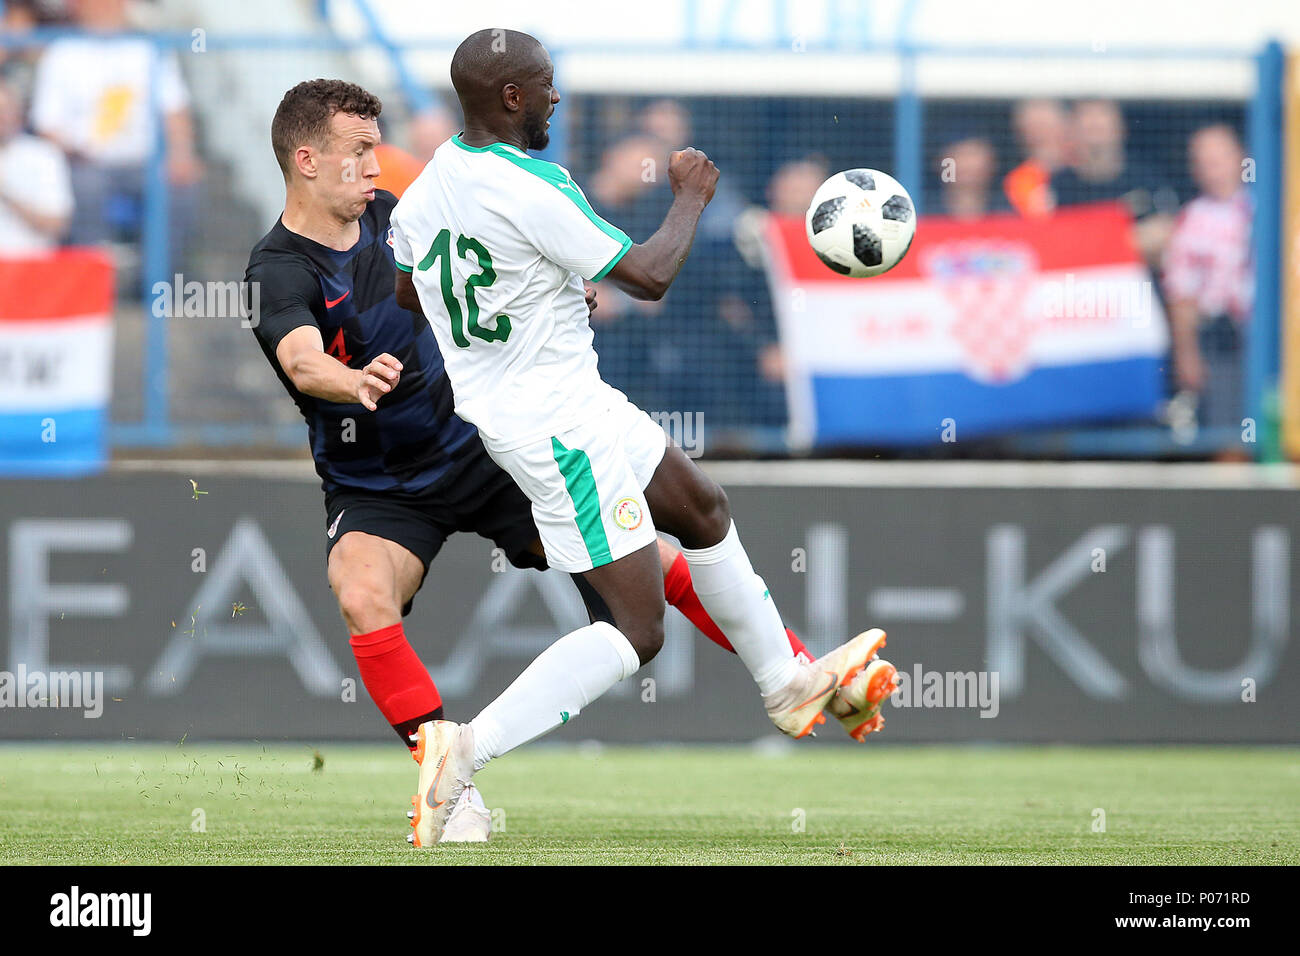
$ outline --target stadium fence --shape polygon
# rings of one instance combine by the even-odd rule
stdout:
[[[885,44],[793,47],[724,42],[687,48],[553,46],[557,86],[564,95],[544,157],[566,164],[589,193],[618,193],[638,171],[620,167],[619,145],[682,133],[716,159],[727,175],[681,288],[656,311],[637,310],[609,291],[597,332],[606,374],[648,409],[701,416],[711,437],[708,453],[789,454],[785,401],[770,297],[746,223],[771,201],[772,178],[801,160],[831,171],[859,165],[888,169],[911,189],[920,212],[935,209],[942,184],[939,167],[949,143],[979,136],[993,146],[998,181],[1019,158],[1010,118],[1013,104],[1027,93],[1117,99],[1123,110],[1130,156],[1155,169],[1180,203],[1194,194],[1184,160],[1187,136],[1201,125],[1222,121],[1241,131],[1257,170],[1254,245],[1257,290],[1245,380],[1246,416],[1275,426],[1278,365],[1283,50],[1272,43],[1250,58],[1232,50],[1109,49],[1067,48],[941,48],[903,41]],[[161,133],[151,152],[136,244],[121,247],[110,442],[121,455],[179,448],[302,449],[303,426],[237,316],[172,317],[159,307],[160,288],[175,301],[178,283],[220,284],[240,281],[248,249],[273,224],[282,185],[269,148],[269,118],[282,91],[311,75],[343,75],[375,89],[385,101],[385,136],[405,146],[411,118],[439,109],[455,114],[445,79],[449,47],[388,36],[371,13],[359,38],[336,32],[288,34],[150,33],[159,71],[164,56],[177,55],[190,88],[207,172],[198,220],[186,237],[174,229]],[[992,446],[995,454],[1060,457],[1152,457],[1205,453],[1154,421],[1120,427],[1060,429],[1015,434]],[[664,207],[667,171],[643,166],[631,195],[605,206],[635,240],[644,240]],[[3,49],[25,49],[68,35],[61,29],[0,37]],[[1050,85],[1030,89],[1017,74],[1054,77]],[[1266,441],[1249,450],[1267,458],[1273,445]]]

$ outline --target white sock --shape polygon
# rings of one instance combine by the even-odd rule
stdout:
[[[767,696],[787,686],[798,672],[798,666],[779,614],[764,582],[755,572],[739,538],[733,521],[723,541],[700,550],[682,549],[691,571],[693,587],[703,607],[727,637],[758,685],[761,694]]]
[[[474,765],[476,772],[490,760],[538,737],[577,716],[581,710],[619,681],[632,675],[640,666],[638,655],[624,635],[609,623],[597,622],[563,636],[539,655],[502,694],[480,712],[470,723],[474,733],[475,750]]]

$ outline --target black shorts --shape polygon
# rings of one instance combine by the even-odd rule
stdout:
[[[540,540],[528,498],[485,451],[480,450],[451,481],[428,493],[387,492],[338,487],[326,492],[326,558],[342,536],[351,531],[363,532],[397,543],[414,554],[422,563],[425,575],[445,541],[455,532],[471,532],[492,540],[515,567],[546,570],[546,560],[529,549]],[[404,616],[411,611],[412,601],[401,609]]]

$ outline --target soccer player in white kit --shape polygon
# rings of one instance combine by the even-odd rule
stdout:
[[[464,130],[443,144],[397,205],[391,217],[399,305],[426,316],[438,340],[459,416],[476,425],[487,451],[528,496],[550,566],[584,576],[609,606],[614,622],[598,621],[559,638],[468,725],[432,720],[420,728],[416,842],[424,847],[438,842],[446,816],[472,774],[488,761],[574,718],[587,705],[655,656],[663,642],[664,588],[655,532],[660,529],[680,539],[700,602],[727,635],[757,683],[769,717],[784,734],[803,737],[830,711],[846,725],[888,697],[893,667],[875,657],[883,632],[867,631],[811,664],[795,659],[777,608],[739,540],[724,492],[667,438],[662,428],[599,376],[582,280],[608,280],[638,299],[660,299],[686,259],[700,214],[713,195],[719,172],[703,153],[690,148],[671,154],[668,172],[675,200],[660,230],[640,246],[595,213],[565,168],[527,155],[547,145],[549,118],[558,102],[550,56],[534,37],[508,30],[482,30],[466,39],[455,52],[450,73],[464,112]]]

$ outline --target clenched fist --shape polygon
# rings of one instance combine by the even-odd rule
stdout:
[[[685,193],[699,196],[706,205],[713,197],[717,182],[720,174],[716,166],[702,151],[689,147],[669,155],[669,182],[674,195]]]

